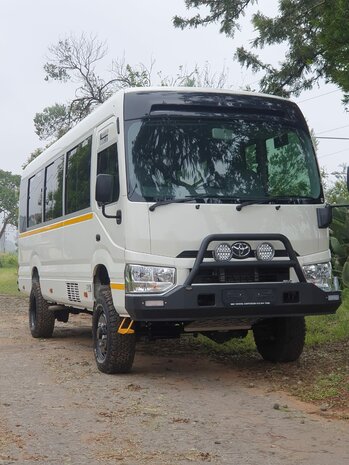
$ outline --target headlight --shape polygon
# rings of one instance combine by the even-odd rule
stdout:
[[[303,270],[307,281],[316,285],[325,291],[329,291],[333,290],[332,267],[330,262],[318,264],[308,265],[304,265]]]
[[[170,289],[175,284],[175,268],[148,266],[127,264],[125,268],[125,272],[126,292],[131,293],[162,293]]]

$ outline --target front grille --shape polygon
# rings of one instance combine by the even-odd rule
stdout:
[[[212,266],[212,267],[200,269],[194,279],[192,284],[203,284],[234,283],[245,283],[268,282],[281,282],[289,280],[289,272],[288,268],[282,268],[263,266],[240,267],[236,266],[230,268],[226,267]]]

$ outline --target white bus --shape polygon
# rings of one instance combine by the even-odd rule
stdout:
[[[132,365],[138,339],[176,338],[185,333],[201,333],[217,342],[243,337],[252,329],[258,350],[264,359],[276,362],[293,361],[300,356],[304,344],[306,315],[334,313],[340,304],[340,294],[333,282],[330,260],[328,226],[331,220],[331,211],[324,202],[318,166],[307,126],[298,106],[288,100],[261,94],[190,88],[134,88],[120,91],[45,151],[24,170],[21,184],[19,229],[19,289],[30,296],[29,323],[33,338],[47,338],[53,335],[55,320],[67,322],[70,313],[86,312],[92,314],[94,353],[98,368],[105,373],[128,372]]]

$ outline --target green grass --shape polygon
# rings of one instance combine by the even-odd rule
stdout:
[[[17,259],[17,255],[13,254],[4,253],[0,253],[0,294],[14,295],[18,295],[17,282],[17,267],[18,263]]]
[[[240,355],[255,352],[256,349],[252,333],[253,332],[249,331],[247,336],[242,339],[233,339],[225,343],[219,344],[200,334],[197,338],[192,338],[192,343],[195,345],[199,345],[202,350],[209,353],[214,353],[218,355]]]
[[[5,253],[0,253],[0,268],[10,268],[17,267],[18,264],[17,255],[13,254]]]
[[[343,302],[341,306],[334,315],[315,316],[307,318],[307,328],[306,345],[312,346],[323,343],[340,341],[349,338],[349,289],[347,289],[342,293]]]
[[[14,295],[18,295],[17,282],[17,267],[10,267],[8,268],[0,268],[0,294]]]
[[[332,372],[328,374],[323,374],[317,377],[313,386],[305,392],[303,396],[304,400],[319,401],[339,396],[343,387],[343,382],[348,389],[348,383],[345,383],[346,379],[345,374],[340,372]]]

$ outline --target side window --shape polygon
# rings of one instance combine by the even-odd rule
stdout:
[[[113,187],[112,202],[118,201],[119,195],[119,183],[118,162],[117,145],[116,143],[102,151],[98,153],[97,160],[97,174],[109,174],[113,176],[114,180]]]
[[[43,182],[43,171],[41,171],[29,179],[28,188],[28,223],[28,227],[34,226],[42,222],[42,204]]]
[[[67,153],[66,193],[66,204],[65,213],[67,214],[90,207],[90,176],[91,154],[92,137],[90,137]]]
[[[44,221],[48,221],[62,216],[63,212],[62,206],[63,184],[63,169],[64,157],[62,156],[50,165],[46,167],[45,176],[44,206]]]

